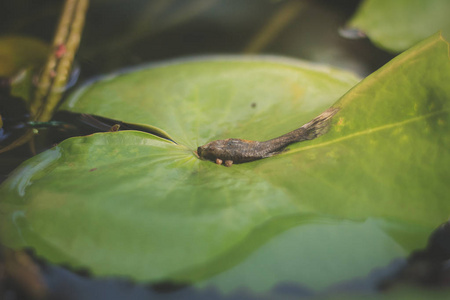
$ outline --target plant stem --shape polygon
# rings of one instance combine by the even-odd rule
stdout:
[[[74,58],[79,45],[89,0],[66,0],[54,38],[52,46],[53,51],[49,55],[43,71],[39,77],[36,90],[30,105],[30,121],[36,121],[45,122],[51,119],[53,113],[61,98],[70,75],[71,70]],[[7,146],[0,149],[0,153],[6,152],[24,144],[32,140],[37,131],[31,129]]]
[[[252,54],[260,52],[275,39],[280,32],[285,29],[287,25],[296,18],[306,5],[305,1],[291,0],[285,4],[278,10],[261,30],[255,36],[245,48],[243,52],[248,54]]]
[[[30,107],[31,121],[40,121],[44,122],[50,120],[57,105],[62,96],[65,87],[69,78],[75,54],[79,45],[89,0],[66,0],[53,42],[53,50],[48,57],[47,62],[39,79],[37,88]]]

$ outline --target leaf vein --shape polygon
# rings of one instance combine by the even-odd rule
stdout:
[[[367,135],[376,132],[393,128],[405,125],[414,122],[418,121],[437,115],[444,113],[449,112],[449,110],[440,110],[420,116],[409,119],[402,121],[368,129],[350,134],[330,141],[325,142],[290,150],[281,155],[287,155],[303,151],[305,151],[330,145],[336,143],[364,135]]]

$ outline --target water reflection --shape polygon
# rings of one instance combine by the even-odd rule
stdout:
[[[310,288],[300,281],[283,281],[263,291],[256,291],[249,287],[234,288],[225,293],[221,287],[212,282],[207,283],[201,288],[177,284],[167,281],[156,284],[138,284],[121,278],[91,278],[86,270],[74,272],[60,266],[56,266],[37,258],[33,252],[28,252],[39,269],[38,273],[44,279],[46,292],[49,299],[77,300],[104,299],[112,300],[119,299],[239,299],[247,300],[254,299],[303,299],[337,297],[345,295],[345,299],[359,299],[364,296],[378,296],[382,290],[384,295],[399,295],[404,297],[413,296],[423,299],[433,297],[444,297],[449,291],[450,268],[447,263],[450,258],[450,223],[445,223],[434,231],[430,238],[427,246],[422,250],[414,252],[407,258],[399,258],[372,270],[366,275],[343,279],[339,282],[326,287],[319,291]],[[11,285],[5,287],[10,299],[18,299],[26,293],[16,290]],[[422,286],[421,290],[407,288],[411,284]],[[0,250],[0,268],[5,257]],[[325,222],[313,226],[331,226]],[[344,227],[351,224],[347,221],[341,221]],[[373,221],[359,223],[359,225],[373,223]],[[373,256],[366,256],[366,260],[371,260]],[[352,246],[347,251],[352,254]],[[350,263],[346,267],[353,267]],[[437,286],[441,289],[432,289]],[[34,279],[39,282],[39,277]],[[320,264],[315,267],[320,268]]]
[[[348,39],[358,39],[365,38],[366,36],[366,34],[362,31],[356,28],[346,27],[340,27],[338,31],[340,35],[341,36]]]

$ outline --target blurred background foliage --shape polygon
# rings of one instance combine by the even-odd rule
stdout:
[[[353,70],[362,75],[367,75],[385,63],[391,56],[373,47],[369,42],[364,40],[356,41],[343,38],[337,32],[353,14],[359,2],[355,0],[319,1],[285,0],[276,1],[270,0],[193,0],[189,1],[177,0],[156,0],[152,1],[136,0],[93,0],[90,4],[78,58],[83,77],[87,78],[97,74],[110,72],[131,65],[183,56],[211,54],[236,53],[266,53],[289,56],[328,64]],[[47,42],[51,41],[63,2],[59,0],[34,1],[30,0],[4,1],[0,13],[0,35],[31,36]]]

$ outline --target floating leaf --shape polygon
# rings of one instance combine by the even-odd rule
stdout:
[[[443,30],[450,33],[450,1],[446,0],[398,0],[394,1],[386,0],[364,0],[356,13],[350,21],[348,25],[359,29],[365,32],[374,43],[380,47],[393,52],[400,52],[405,50],[439,30]]]
[[[449,217],[449,138],[450,64],[448,58],[448,44],[438,36],[433,37],[401,55],[359,84],[333,105],[339,109],[328,133],[312,141],[292,145],[289,151],[274,157],[228,168],[197,159],[193,152],[197,147],[211,140],[231,137],[260,140],[272,138],[302,125],[330,106],[357,81],[351,74],[328,68],[263,59],[218,58],[167,64],[109,77],[86,86],[70,97],[63,108],[73,111],[100,115],[129,122],[150,124],[166,131],[177,144],[143,132],[123,131],[72,138],[24,163],[1,187],[2,237],[11,247],[31,246],[41,255],[55,262],[90,268],[96,275],[122,275],[145,281],[172,280],[214,284],[226,292],[242,285],[258,291],[268,290],[281,281],[293,281],[317,289],[357,276],[365,276],[372,268],[385,266],[393,259],[424,245],[427,233]]]

